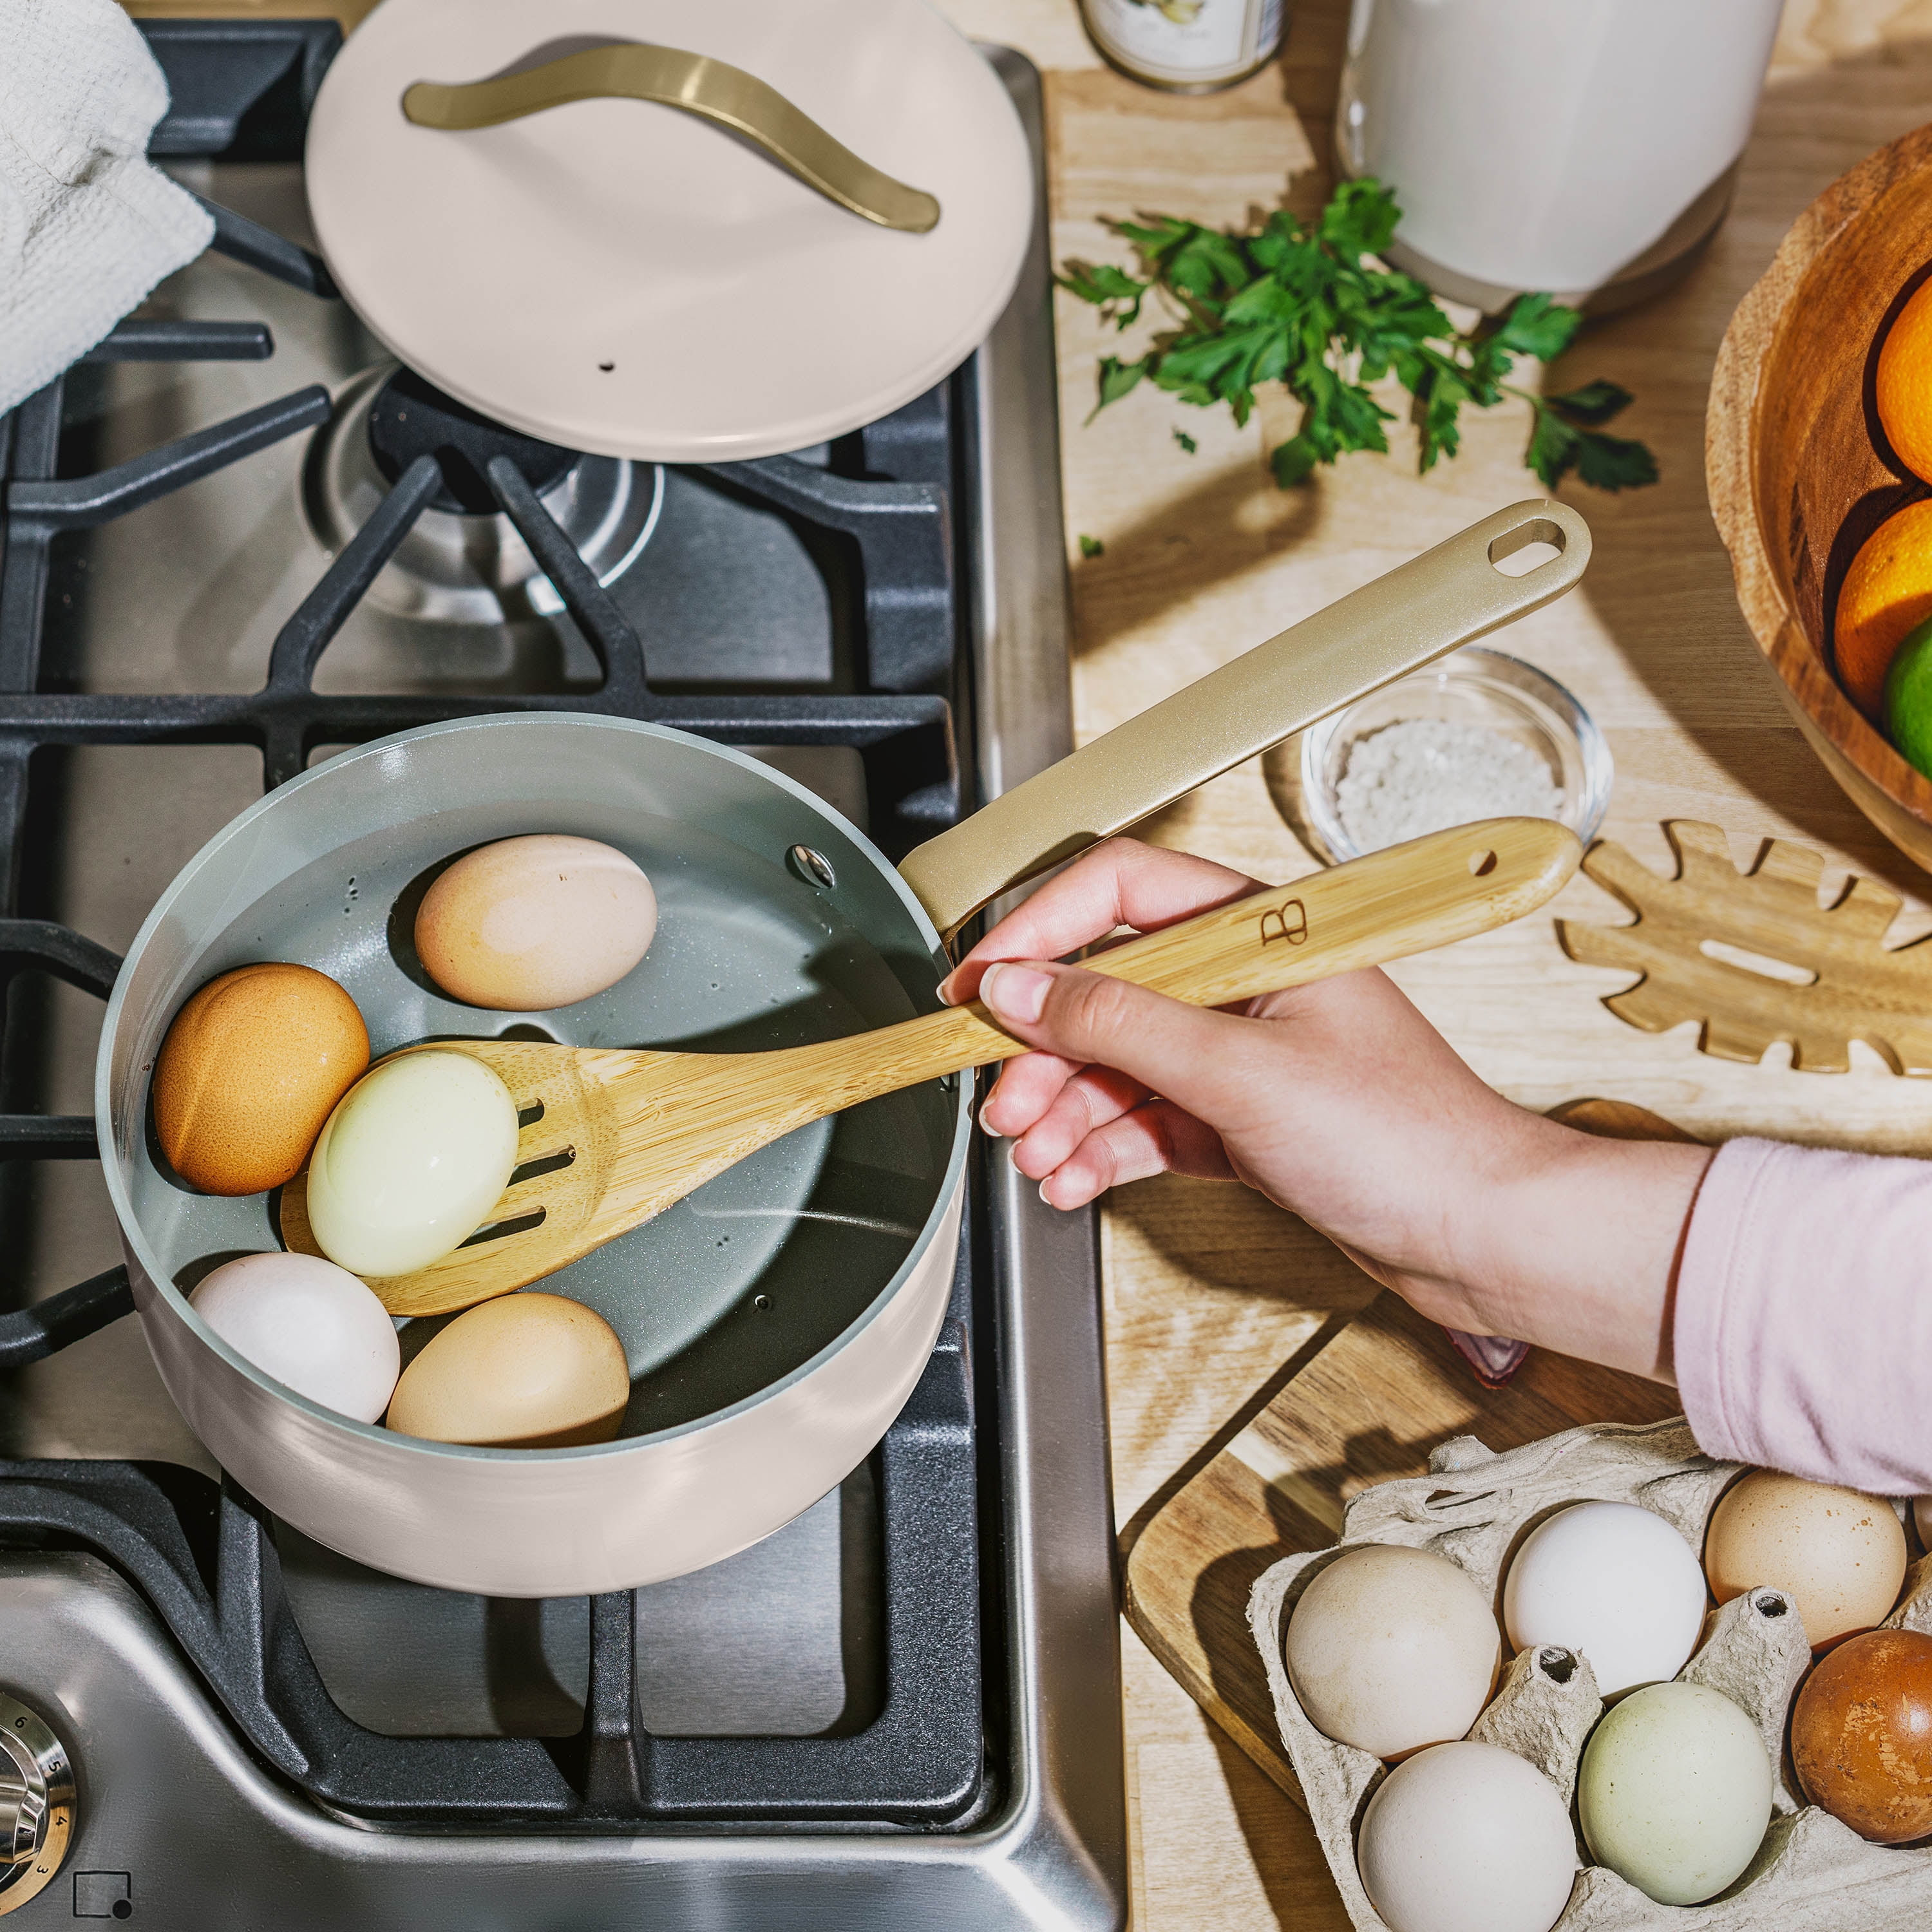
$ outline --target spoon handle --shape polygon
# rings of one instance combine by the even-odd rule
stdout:
[[[1582,518],[1568,505],[1534,498],[1496,512],[1233,659],[1019,784],[907,856],[898,868],[945,937],[988,901],[1178,799],[1209,780],[1373,691],[1553,600],[1579,581],[1590,556],[1591,536]],[[1526,571],[1511,575],[1501,566],[1513,555],[1540,542],[1553,554]]]
[[[1542,818],[1493,819],[1436,832],[1243,899],[1119,946],[1088,962],[1092,970],[1204,1006],[1219,1006],[1406,956],[1509,923],[1548,901],[1574,873],[1582,853],[1580,841],[1565,826]],[[823,1112],[1028,1050],[978,1002],[787,1054],[814,1057]]]
[[[1426,836],[1246,898],[1133,940],[1089,962],[1092,968],[1200,1005],[1217,1006],[1400,958],[1511,922],[1544,903],[1566,884],[1580,863],[1582,849],[1574,832],[1552,820],[1522,818],[1484,820]]]

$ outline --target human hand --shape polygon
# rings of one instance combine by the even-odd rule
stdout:
[[[1666,1304],[1676,1242],[1706,1157],[1703,1150],[1598,1142],[1511,1105],[1483,1084],[1385,975],[1363,971],[1259,998],[1234,1010],[1207,1011],[1091,970],[1049,962],[1126,927],[1154,931],[1255,891],[1258,882],[1210,862],[1121,838],[1100,845],[1042,887],[973,949],[940,988],[949,1003],[981,997],[1006,1030],[1037,1050],[1007,1062],[980,1113],[988,1132],[1012,1138],[1013,1162],[1058,1208],[1084,1206],[1112,1185],[1166,1172],[1244,1181],[1304,1218],[1432,1318],[1466,1330],[1550,1340],[1549,1286],[1586,1276],[1618,1305],[1552,1344],[1655,1374],[1668,1360]],[[1655,1288],[1630,1336],[1618,1264]],[[1648,1188],[1655,1212],[1642,1214],[1617,1197],[1631,1183]]]

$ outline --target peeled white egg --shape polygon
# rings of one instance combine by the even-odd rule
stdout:
[[[1590,1663],[1600,1694],[1607,1699],[1638,1685],[1673,1678],[1691,1654],[1706,1614],[1706,1583],[1696,1554],[1681,1534],[1663,1518],[1634,1504],[1600,1501],[1573,1504],[1538,1526],[1518,1550],[1507,1575],[1503,1601],[1504,1624],[1516,1650],[1552,1645],[1581,1652]]]
[[[1386,1759],[1465,1736],[1490,1696],[1500,1660],[1501,1636],[1490,1600],[1464,1570],[1436,1552],[1399,1546],[1361,1545],[1343,1552],[1310,1583],[1294,1607],[1286,1631],[1283,1657],[1296,1694],[1312,1723],[1330,1737]]]
[[[461,1052],[430,1050],[403,1055],[373,1069],[341,1100],[323,1127],[310,1160],[307,1197],[308,1218],[316,1242],[331,1259],[360,1276],[382,1277],[408,1274],[452,1252],[482,1225],[501,1196],[517,1162],[518,1126],[516,1104],[500,1077],[482,1061]]]
[[[1577,1789],[1580,1821],[1592,1856],[1660,1904],[1686,1906],[1708,1899],[1731,1885],[1755,1856],[1770,1820],[1774,1772],[1756,1723],[1739,1706],[1712,1688],[1692,1682],[1665,1682],[1642,1688],[1608,1712],[1593,1732],[1580,1762]]]
[[[1363,1816],[1358,1844],[1358,1873],[1375,1910],[1393,1932],[1550,1932],[1568,1904],[1579,1862],[1568,1808],[1552,1781],[1528,1761],[1496,1745],[1466,1741],[1432,1746],[1396,1766],[1376,1790]]]
[[[399,1376],[398,1336],[388,1311],[362,1280],[329,1261],[292,1252],[265,1252],[240,1257],[212,1270],[191,1292],[190,1305],[212,1330],[250,1363],[304,1397],[358,1421],[372,1423],[383,1415]]]

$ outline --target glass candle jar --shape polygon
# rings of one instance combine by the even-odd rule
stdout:
[[[1146,84],[1176,92],[1208,92],[1231,86],[1258,71],[1279,50],[1285,27],[1284,0],[1081,0],[1083,17],[1090,37],[1111,64]]]
[[[1344,172],[1376,176],[1394,190],[1403,214],[1390,260],[1448,298],[1496,311],[1526,290],[1552,292],[1600,311],[1642,298],[1684,273],[1722,222],[1775,39],[1780,0],[1354,0],[1337,122],[1337,145]]]

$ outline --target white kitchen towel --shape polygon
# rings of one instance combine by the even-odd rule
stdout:
[[[167,82],[134,23],[114,0],[0,0],[0,412],[31,395],[102,339],[160,280],[201,254],[213,236],[212,219],[193,198],[146,160],[147,138],[168,106]]]

